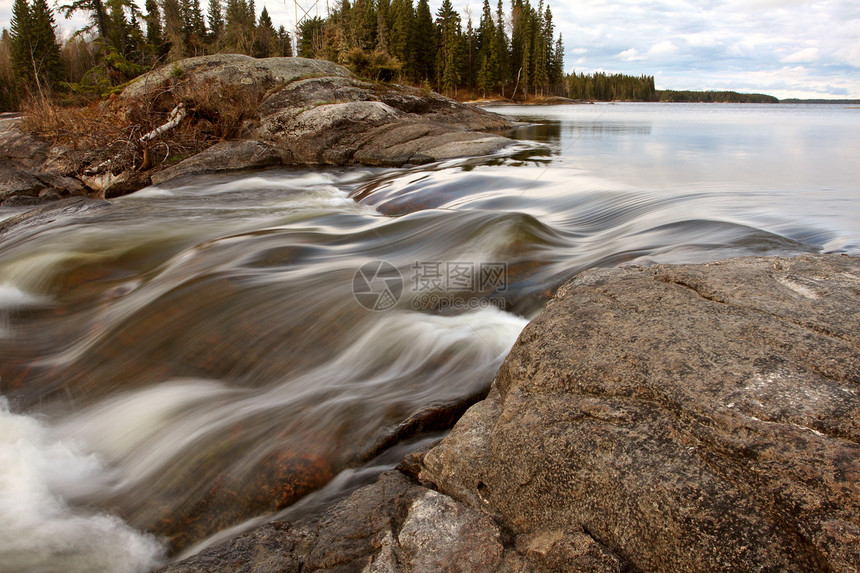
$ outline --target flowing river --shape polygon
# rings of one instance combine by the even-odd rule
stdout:
[[[587,267],[708,261],[733,256],[826,252],[860,254],[860,110],[838,105],[601,104],[573,106],[492,108],[532,123],[513,132],[522,141],[499,155],[401,169],[295,168],[199,178],[169,187],[153,187],[108,203],[77,207],[0,230],[0,572],[143,572],[270,518],[309,519],[410,452],[437,440],[467,406],[481,397],[518,334],[561,283]],[[3,220],[20,212],[0,208]]]

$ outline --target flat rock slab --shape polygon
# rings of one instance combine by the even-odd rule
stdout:
[[[745,258],[709,264],[586,271],[560,289],[545,311],[527,326],[498,373],[492,395],[469,410],[446,439],[425,456],[421,477],[426,483],[489,514],[517,536],[517,549],[547,570],[720,571],[858,571],[860,561],[860,257],[811,255],[794,258]]]

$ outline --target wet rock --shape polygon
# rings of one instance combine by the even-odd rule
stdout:
[[[425,456],[422,480],[487,513],[517,535],[517,549],[547,570],[711,571],[715,570],[854,571],[860,564],[860,316],[854,310],[860,301],[860,258],[841,256],[803,256],[792,259],[748,258],[710,264],[587,271],[562,288],[543,314],[527,326],[498,373],[495,390],[462,418],[447,439]]]
[[[209,573],[215,571],[222,573],[297,573],[301,571],[301,556],[307,552],[308,546],[315,538],[314,532],[299,525],[281,522],[271,522],[253,531],[187,559],[159,569],[159,573]]]
[[[315,527],[274,523],[162,569],[160,573],[189,573],[206,570],[249,571],[264,573],[279,571],[388,571],[394,573],[452,571],[489,572],[503,570],[528,571],[529,562],[504,547],[502,532],[491,518],[445,495],[418,485],[399,472],[393,471],[381,475],[375,483],[358,490],[329,510]]]
[[[214,145],[206,150],[183,161],[178,164],[155,173],[151,177],[153,184],[160,184],[172,180],[208,173],[213,173],[254,168],[262,168],[286,163],[278,150],[263,142],[255,140],[238,140],[236,141],[225,141]]]

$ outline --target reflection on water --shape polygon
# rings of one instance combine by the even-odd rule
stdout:
[[[49,221],[11,226],[0,238],[0,392],[10,405],[0,409],[0,422],[26,438],[34,465],[2,464],[0,508],[10,532],[0,558],[20,571],[62,570],[70,555],[83,564],[77,570],[145,571],[166,551],[173,554],[214,541],[277,514],[292,519],[319,515],[329,504],[449,427],[458,414],[486,391],[508,348],[558,285],[584,267],[706,260],[731,256],[825,251],[860,253],[858,115],[848,110],[815,106],[629,105],[499,109],[540,124],[516,129],[513,136],[531,140],[500,155],[401,169],[286,169],[196,179],[178,186],[150,188],[108,204],[61,214]],[[367,288],[394,295],[377,313],[353,296],[357,269],[391,266]],[[24,474],[43,502],[23,504],[14,500]],[[15,458],[23,442],[0,441],[0,460]],[[118,539],[113,553],[93,562],[100,539]],[[25,532],[75,522],[49,540]],[[481,283],[479,270],[501,268],[503,281]],[[53,549],[61,541],[67,549],[61,560]],[[399,277],[398,288],[386,292],[391,277]]]

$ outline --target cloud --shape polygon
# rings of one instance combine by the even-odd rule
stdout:
[[[677,53],[678,49],[671,41],[665,40],[656,44],[649,49],[648,54],[654,56],[664,56]]]
[[[802,49],[788,56],[784,57],[781,61],[785,63],[813,62],[819,59],[819,50],[813,46],[808,48]]]
[[[641,55],[636,48],[631,48],[621,52],[617,55],[619,59],[629,62],[635,62],[645,60],[645,56]]]

